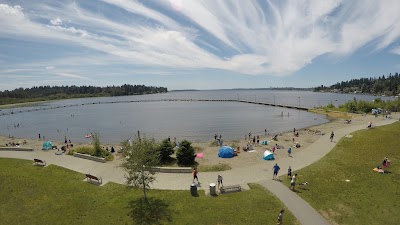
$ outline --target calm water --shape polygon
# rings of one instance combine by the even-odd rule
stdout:
[[[178,141],[184,138],[193,141],[209,141],[213,139],[215,133],[220,134],[227,140],[242,138],[249,132],[255,135],[264,133],[265,127],[272,133],[276,133],[323,123],[328,122],[324,116],[290,109],[233,102],[151,102],[80,105],[84,103],[118,101],[169,99],[236,99],[266,102],[291,105],[298,105],[312,107],[330,103],[339,104],[354,98],[368,100],[372,100],[377,97],[362,95],[352,95],[295,91],[245,90],[219,90],[217,91],[198,91],[172,92],[152,95],[78,99],[58,101],[25,108],[32,108],[78,104],[78,106],[22,113],[11,115],[0,116],[0,134],[28,138],[37,138],[39,133],[49,140],[63,141],[65,136],[73,142],[90,142],[84,138],[85,134],[93,132],[99,132],[103,143],[118,143],[133,136],[139,130],[148,137],[153,137],[159,140],[168,137],[177,137]],[[14,108],[15,112],[21,108]],[[2,111],[9,112],[9,108]],[[19,127],[13,128],[18,123]],[[56,129],[61,130],[59,134]],[[283,111],[284,116],[280,116]]]

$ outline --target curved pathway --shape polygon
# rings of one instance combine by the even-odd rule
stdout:
[[[281,168],[281,175],[286,173],[286,169],[290,166],[294,172],[317,161],[330,152],[336,144],[336,141],[330,142],[329,135],[324,135],[306,149],[298,153],[293,154],[293,157],[284,158],[273,161],[266,161],[265,164],[251,166],[244,168],[234,168],[228,171],[199,173],[200,182],[199,187],[207,192],[209,183],[215,183],[218,174],[224,176],[224,185],[239,184],[245,189],[248,188],[247,183],[259,183],[278,197],[296,217],[303,225],[314,224],[329,224],[321,215],[306,202],[281,183],[272,180],[272,167],[276,162]],[[104,183],[109,181],[117,183],[124,184],[125,180],[123,169],[119,167],[119,161],[100,163],[92,161],[64,155],[56,155],[51,152],[40,151],[26,152],[0,151],[0,157],[5,158],[17,158],[31,160],[34,158],[44,159],[49,164],[54,164],[60,166],[82,173],[90,173],[94,175],[102,177]],[[189,190],[192,179],[191,174],[184,174],[160,173],[156,175],[156,180],[151,187],[157,189],[180,190]],[[348,134],[362,129],[366,129],[366,125],[349,125],[349,126],[336,130],[334,140],[338,140]],[[391,119],[389,120],[383,120],[375,123],[376,126],[380,126],[390,124],[398,120]]]

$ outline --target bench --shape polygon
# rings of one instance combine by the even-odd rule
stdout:
[[[43,160],[38,159],[34,159],[35,166],[36,165],[45,166],[46,164],[47,163]]]
[[[87,181],[90,182],[88,181],[93,181],[93,180],[97,182],[98,184],[102,184],[102,179],[101,177],[97,177],[93,175],[89,174],[85,174],[86,176]]]
[[[235,192],[240,192],[241,190],[241,186],[239,185],[231,185],[229,186],[222,186],[220,190],[221,192],[221,194],[223,194]]]

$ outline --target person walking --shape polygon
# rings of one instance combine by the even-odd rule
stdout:
[[[196,179],[199,184],[198,176],[198,172],[196,166],[193,170],[193,183],[195,179]]]
[[[223,184],[223,177],[220,175],[218,175],[217,181],[218,185],[218,189],[220,189],[220,185],[222,188]]]
[[[293,191],[295,191],[295,187],[297,174],[295,174],[295,176],[294,174],[291,180],[290,187],[290,189]]]
[[[292,149],[290,146],[288,149],[288,156],[291,157]]]
[[[292,171],[291,166],[289,166],[287,175],[289,179],[290,178],[292,177]]]
[[[333,130],[330,136],[330,141],[332,142],[334,137],[334,133]]]
[[[278,217],[278,223],[277,224],[281,225],[282,223],[284,211],[284,209],[282,209],[279,214]]]
[[[279,173],[280,168],[277,163],[273,166],[273,179],[274,181],[277,177],[278,171]]]

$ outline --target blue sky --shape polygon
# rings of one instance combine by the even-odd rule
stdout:
[[[140,1],[130,0],[34,0],[0,0],[0,90],[46,85],[92,85],[99,86],[128,84],[141,84],[167,87],[173,89],[261,88],[268,87],[309,87],[334,84],[339,81],[355,78],[385,75],[400,71],[400,0],[377,1],[373,0],[276,1],[210,0],[146,0]]]

